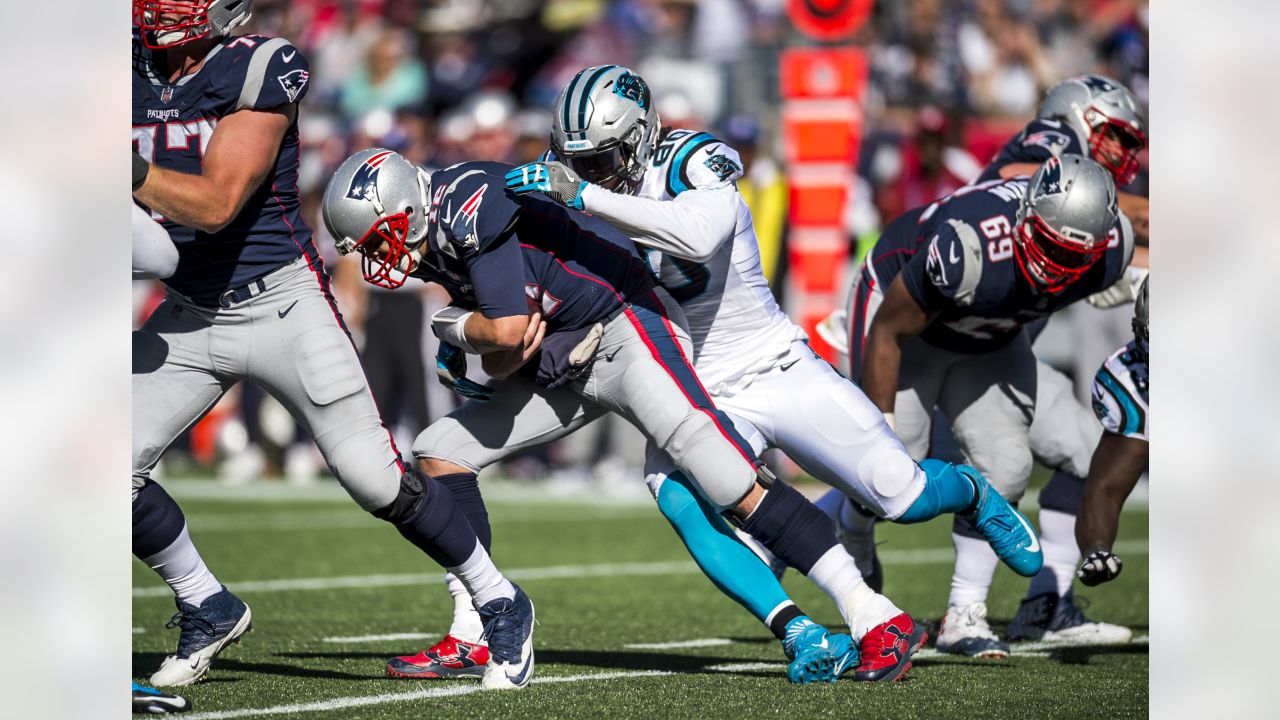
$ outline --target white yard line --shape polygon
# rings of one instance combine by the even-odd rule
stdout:
[[[441,573],[413,573],[301,578],[232,582],[226,584],[236,592],[251,593],[408,586],[440,583]],[[611,563],[512,569],[504,572],[509,578],[518,581],[628,576],[652,576],[697,573],[699,568],[690,560],[644,563]],[[951,547],[909,550],[883,549],[878,555],[886,566],[920,565],[946,563],[953,560],[954,552]],[[1128,541],[1116,543],[1115,552],[1122,556],[1148,553],[1148,541]],[[136,598],[157,597],[169,597],[172,591],[166,586],[133,587],[132,596]]]
[[[140,634],[145,633],[145,629],[141,627],[133,627],[132,630],[132,634]]]
[[[315,712],[328,712],[350,708],[472,694],[481,691],[480,683],[468,683],[434,687],[406,692],[365,696],[343,697],[318,702],[207,712],[199,712],[183,716],[187,720],[228,720],[235,718]],[[533,685],[581,682],[672,675],[665,671],[621,671],[601,673],[564,676],[535,677]]]
[[[721,638],[707,638],[673,642],[657,643],[637,643],[627,644],[622,647],[632,649],[651,649],[655,650],[689,648],[711,647],[728,645],[732,644],[733,640]]]
[[[440,636],[438,633],[394,633],[390,634],[339,637],[324,637],[321,642],[330,643],[360,643],[393,640],[411,640],[432,639]]]

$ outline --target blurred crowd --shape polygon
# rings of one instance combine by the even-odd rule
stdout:
[[[337,258],[318,213],[321,194],[333,169],[351,152],[371,145],[390,148],[427,167],[444,167],[463,160],[533,161],[546,147],[550,129],[549,108],[563,85],[582,67],[604,63],[630,66],[647,79],[664,125],[711,130],[742,153],[746,174],[738,184],[754,212],[770,283],[785,302],[786,170],[780,160],[778,58],[783,48],[809,43],[790,24],[783,0],[257,0],[249,31],[289,38],[311,61],[310,89],[302,105],[300,183],[305,212],[336,281],[340,304],[360,346],[374,393],[404,453],[425,424],[451,410],[457,400],[434,381],[434,340],[424,320],[447,299],[436,291],[410,285],[396,291],[381,291],[361,283],[358,264]],[[1068,75],[1096,71],[1124,82],[1146,103],[1148,84],[1148,9],[1145,0],[907,0],[875,3],[871,18],[853,40],[869,57],[863,136],[848,224],[852,261],[873,244],[882,226],[903,211],[945,195],[973,179],[1001,145],[1031,117],[1045,89]],[[243,385],[176,447],[198,465],[216,465],[229,483],[277,473],[307,483],[324,465],[285,412],[256,389]],[[627,431],[597,429],[503,469],[508,474],[639,485],[642,441]],[[143,317],[155,301],[155,286],[138,286],[138,311]]]

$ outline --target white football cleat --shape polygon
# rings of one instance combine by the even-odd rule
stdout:
[[[484,625],[484,641],[488,644],[490,655],[481,683],[483,690],[498,690],[524,688],[531,681],[534,673],[533,633],[535,621],[534,607],[527,595],[516,585],[515,597],[511,599],[502,598],[492,601],[477,609]]]
[[[1073,593],[1060,597],[1053,593],[1047,593],[1024,599],[1007,630],[1007,637],[1010,641],[1019,640],[1031,640],[1069,645],[1100,645],[1128,643],[1133,637],[1132,630],[1124,626],[1088,620],[1074,600]]]
[[[994,634],[987,621],[987,607],[982,601],[966,606],[952,606],[948,608],[942,623],[936,645],[936,649],[941,652],[972,657],[993,659],[1008,657],[1010,648]]]

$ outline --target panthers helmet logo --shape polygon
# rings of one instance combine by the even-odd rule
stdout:
[[[723,181],[735,174],[741,172],[740,166],[730,158],[723,154],[715,154],[708,158],[704,161],[705,166],[715,174],[719,180]]]
[[[620,96],[632,100],[643,110],[648,110],[651,100],[650,90],[644,80],[637,75],[627,72],[619,76],[614,82],[614,92]]]

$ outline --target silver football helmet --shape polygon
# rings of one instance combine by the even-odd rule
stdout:
[[[1141,284],[1135,304],[1135,315],[1132,322],[1132,326],[1138,351],[1144,358],[1149,356],[1149,303],[1148,294],[1149,274]]]
[[[234,29],[247,23],[251,16],[253,0],[133,0],[133,22],[140,29],[144,45],[153,49],[176,47],[210,35],[219,36],[229,35]]]
[[[611,190],[633,194],[639,189],[645,169],[658,141],[660,123],[648,85],[637,74],[625,67],[607,65],[586,68],[575,75],[559,96],[554,107],[550,146],[556,157],[570,167],[583,179]]]
[[[1014,237],[1020,268],[1029,281],[1044,291],[1052,293],[1060,292],[1083,275],[1106,251],[1119,214],[1115,184],[1112,175],[1098,163],[1080,156],[1068,155],[1048,159],[1032,176],[1018,211]]]
[[[325,190],[322,206],[322,219],[333,237],[338,253],[344,255],[356,250],[361,253],[364,279],[376,285],[391,289],[400,287],[421,259],[429,223],[430,193],[430,176],[398,153],[380,148],[369,148],[353,154],[338,167]]]
[[[1040,119],[1057,119],[1067,123],[1088,138],[1091,156],[1112,172],[1119,184],[1128,184],[1136,178],[1140,165],[1138,156],[1147,144],[1148,127],[1146,111],[1133,93],[1123,85],[1107,77],[1096,75],[1082,75],[1066,79],[1049,89],[1037,112]]]

